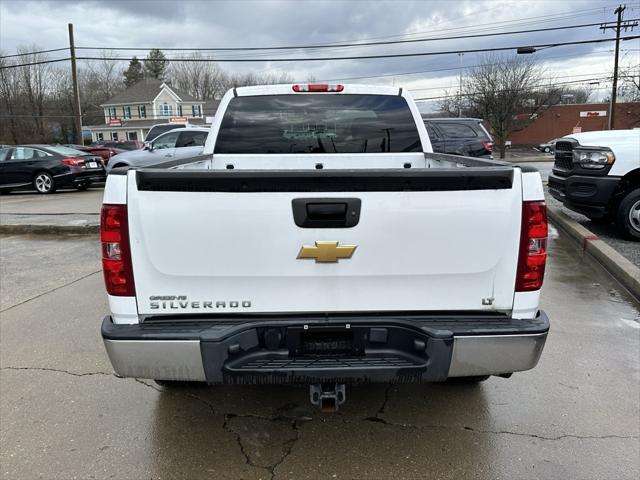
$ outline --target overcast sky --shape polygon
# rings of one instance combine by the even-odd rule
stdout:
[[[129,1],[26,1],[0,0],[0,47],[6,55],[21,45],[36,45],[46,49],[68,46],[67,23],[74,23],[76,45],[105,48],[122,47],[236,47],[281,46],[330,43],[347,41],[405,39],[544,28],[615,20],[613,12],[618,2],[593,0],[378,1],[212,1],[181,1],[175,0]],[[392,84],[409,88],[416,97],[432,97],[457,89],[459,72],[455,70],[434,72],[434,70],[474,65],[482,61],[478,54],[440,56],[315,62],[259,63],[221,63],[228,71],[288,72],[301,81],[312,75],[319,80],[343,80],[347,82]],[[603,35],[597,26],[593,27],[459,40],[444,40],[412,44],[286,52],[224,53],[224,56],[259,56],[284,57],[368,55],[392,53],[427,52],[562,42],[612,37],[612,30]],[[534,54],[558,81],[579,80],[610,75],[613,63],[613,43],[550,48]],[[638,64],[640,41],[622,43],[625,61]],[[626,18],[640,18],[640,1],[627,1]],[[120,51],[118,56],[146,55],[145,51],[129,52]],[[606,96],[606,82],[602,81],[598,93]],[[427,72],[413,75],[400,74],[414,71]],[[170,57],[182,54],[166,52]],[[346,80],[366,76],[373,78]]]

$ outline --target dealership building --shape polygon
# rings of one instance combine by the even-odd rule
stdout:
[[[563,104],[550,107],[525,128],[510,135],[510,140],[513,145],[537,145],[573,133],[603,130],[608,129],[609,113],[609,104],[598,103],[596,104]],[[615,113],[615,129],[627,129],[640,127],[640,101],[631,103],[617,103]]]

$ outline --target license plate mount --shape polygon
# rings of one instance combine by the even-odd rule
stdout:
[[[343,327],[290,327],[287,331],[287,343],[291,356],[360,356],[364,355],[364,349],[366,341],[366,333],[364,329],[354,328],[347,325]]]

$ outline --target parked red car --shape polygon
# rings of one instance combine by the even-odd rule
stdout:
[[[88,146],[84,146],[72,144],[68,144],[64,146],[72,148],[95,155],[101,156],[104,166],[108,166],[107,165],[111,157],[123,152],[127,150],[125,150],[120,148],[110,147],[102,145]]]
[[[144,142],[137,140],[127,140],[125,141],[110,141],[94,142],[91,146],[100,146],[119,149],[128,151],[140,149],[144,148]]]

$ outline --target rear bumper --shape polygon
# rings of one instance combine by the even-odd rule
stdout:
[[[93,170],[83,170],[85,169],[71,172],[56,176],[55,179],[56,183],[61,186],[76,186],[91,183],[98,183],[105,182],[106,178],[106,174],[104,170],[97,169]]]
[[[555,198],[560,201],[569,209],[585,214],[598,217],[605,216],[608,212],[608,208],[614,193],[619,185],[620,177],[600,176],[572,175],[564,178],[553,173],[549,175],[548,183],[549,193]]]
[[[102,334],[107,352],[115,371],[119,376],[171,380],[202,381],[215,383],[281,384],[396,382],[403,383],[444,381],[449,377],[507,374],[534,368],[543,350],[550,323],[543,311],[534,320],[513,320],[504,317],[437,319],[419,316],[411,317],[386,316],[319,319],[253,320],[229,323],[206,321],[152,322],[134,325],[115,325],[108,316],[103,321]]]

